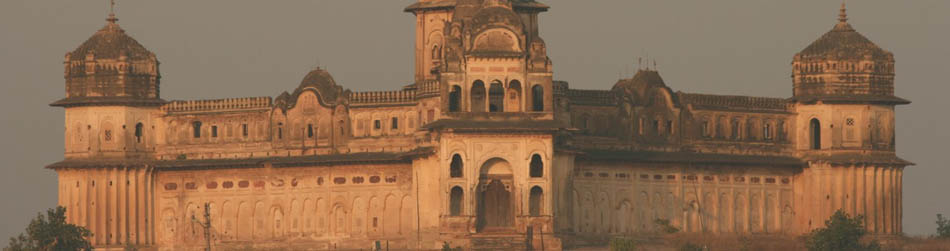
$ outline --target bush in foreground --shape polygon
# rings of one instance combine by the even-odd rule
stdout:
[[[814,230],[808,237],[806,244],[808,250],[815,251],[851,251],[880,250],[880,246],[873,242],[867,245],[860,243],[860,239],[867,233],[863,225],[864,220],[863,216],[858,216],[852,217],[838,209],[825,223],[825,227]]]
[[[679,250],[680,251],[704,251],[704,248],[698,245],[691,243],[686,243],[680,247]]]
[[[633,239],[621,238],[615,238],[610,241],[609,246],[609,250],[612,251],[635,251],[637,247],[636,243]]]

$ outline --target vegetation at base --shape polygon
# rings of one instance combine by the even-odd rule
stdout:
[[[937,214],[937,218],[938,218],[936,222],[937,226],[937,237],[942,238],[950,238],[950,218],[944,218],[941,214]]]
[[[452,248],[448,242],[444,242],[441,250],[444,251],[461,251],[464,250],[460,247]]]
[[[863,225],[864,217],[860,215],[852,217],[838,209],[825,223],[825,227],[816,229],[809,234],[806,243],[806,247],[811,251],[849,251],[880,250],[880,246],[875,241],[867,245],[860,243],[860,239],[867,233]]]
[[[3,249],[6,251],[54,250],[91,250],[92,246],[86,238],[91,237],[92,233],[87,228],[66,223],[65,208],[58,205],[56,208],[47,210],[46,216],[38,213],[36,218],[32,220],[26,229],[25,233],[21,233],[17,238],[10,238],[9,246]]]
[[[703,251],[706,250],[702,247],[698,245],[691,243],[688,242],[679,248],[679,251]]]
[[[609,250],[612,251],[633,251],[637,250],[636,240],[625,238],[615,238],[610,240],[609,246]]]
[[[653,222],[657,227],[658,231],[662,232],[663,233],[671,234],[679,232],[679,229],[671,225],[669,220],[665,219],[657,219]]]

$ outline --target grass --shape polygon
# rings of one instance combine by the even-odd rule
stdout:
[[[706,251],[742,251],[746,250],[753,251],[763,250],[772,251],[798,251],[807,250],[805,244],[805,237],[781,235],[766,235],[762,234],[750,235],[735,235],[688,233],[677,233],[662,235],[641,235],[624,237],[636,241],[637,250],[679,250],[688,244],[699,247]],[[906,237],[894,236],[880,239],[884,251],[950,251],[950,239],[944,239],[929,237]]]

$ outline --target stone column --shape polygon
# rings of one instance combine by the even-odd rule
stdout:
[[[866,215],[866,202],[865,204],[866,196],[866,178],[865,180],[866,172],[866,166],[854,166],[857,171],[855,178],[856,179],[855,200],[856,207],[855,212],[856,215]]]
[[[888,213],[887,218],[888,216],[889,233],[896,233],[897,226],[895,226],[897,217],[896,210],[896,201],[897,197],[896,192],[896,171],[894,167],[889,167],[888,170]]]
[[[880,167],[875,166],[875,217],[876,233],[882,233],[885,231],[884,220],[883,218],[884,214],[884,169]]]
[[[119,190],[118,177],[118,168],[109,168],[107,172],[108,177],[107,177],[109,186],[107,187],[107,191],[109,202],[107,205],[107,217],[108,229],[107,244],[117,244],[118,234],[118,207],[121,202],[118,199]]]
[[[899,168],[897,175],[897,192],[895,196],[897,197],[897,215],[896,219],[897,233],[902,233],[903,204],[902,184],[903,168]]]
[[[96,204],[94,208],[96,209],[96,229],[92,231],[97,240],[95,245],[106,244],[107,226],[107,222],[106,221],[108,200],[106,192],[108,184],[106,179],[107,175],[103,174],[104,170],[98,169],[94,171],[97,182],[96,189]]]
[[[89,201],[89,181],[88,177],[85,172],[81,172],[77,174],[77,177],[81,177],[82,181],[78,189],[78,193],[79,201],[82,213],[80,217],[77,221],[79,225],[91,229],[89,222],[90,210],[91,209]]]

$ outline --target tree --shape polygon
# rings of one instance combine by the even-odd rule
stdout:
[[[90,250],[92,247],[90,243],[86,238],[91,237],[92,233],[87,228],[66,223],[65,208],[60,206],[53,209],[48,209],[45,217],[39,213],[30,223],[26,229],[25,234],[21,233],[17,238],[10,238],[9,246],[3,249],[6,251],[59,250]]]
[[[943,238],[950,238],[950,219],[946,218],[943,217],[942,214],[937,214],[937,216],[938,220],[936,221],[937,227],[937,233],[938,237]]]
[[[809,251],[851,251],[874,250],[880,250],[879,244],[873,242],[867,245],[861,244],[859,239],[867,233],[863,225],[864,217],[860,215],[852,217],[838,209],[825,223],[825,228],[815,229],[808,237],[806,245]]]

